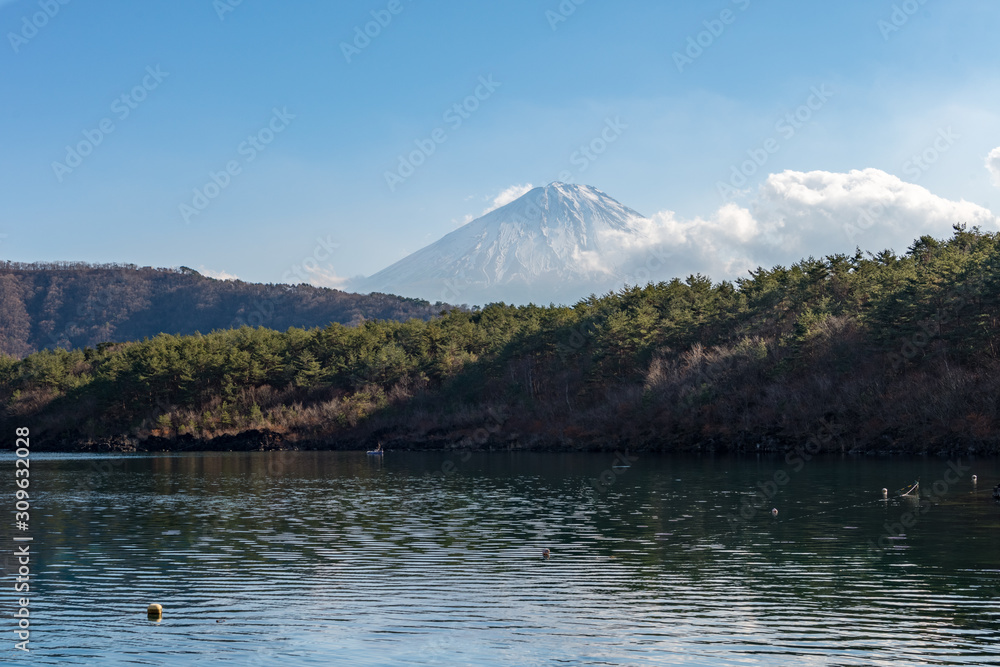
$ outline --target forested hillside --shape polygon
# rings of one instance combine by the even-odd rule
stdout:
[[[104,342],[139,340],[162,333],[187,334],[256,325],[281,330],[291,327],[314,327],[336,322],[353,326],[369,319],[426,319],[441,312],[443,305],[382,294],[360,295],[306,285],[267,285],[209,279],[190,269],[158,269],[128,265],[91,265],[79,263],[25,264],[0,261],[0,353],[20,357],[45,348],[89,348]]]
[[[1000,349],[1000,235],[958,228],[948,241],[920,238],[904,254],[836,255],[758,271],[731,284],[693,276],[587,299],[571,307],[515,307],[497,304],[469,312],[455,310],[429,321],[368,321],[355,329],[338,325],[280,332],[252,327],[201,336],[162,335],[147,341],[38,353],[21,360],[0,357],[0,393],[5,429],[29,425],[38,448],[115,448],[360,447],[383,441],[388,447],[497,446],[766,449],[802,446],[810,450],[997,450],[1000,443]]]

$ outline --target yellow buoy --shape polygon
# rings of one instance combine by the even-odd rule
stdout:
[[[147,613],[148,617],[158,619],[162,617],[162,605],[153,603],[149,605],[147,609]]]

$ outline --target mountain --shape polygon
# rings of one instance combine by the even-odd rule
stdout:
[[[359,291],[392,293],[454,303],[483,304],[490,302],[527,303],[573,302],[592,293],[600,293],[619,288],[626,282],[625,267],[616,263],[617,248],[642,246],[644,242],[640,224],[644,217],[592,186],[554,182],[546,186],[533,189],[514,201],[482,216],[355,285]]]
[[[190,269],[158,269],[128,265],[92,265],[81,263],[26,264],[0,261],[0,353],[20,357],[44,348],[63,347],[77,348],[92,347],[103,342],[140,340],[162,332],[188,334],[240,327],[244,324],[282,330],[292,327],[325,327],[334,321],[353,326],[370,319],[405,320],[415,318],[427,320],[449,306],[382,294],[361,295],[306,285],[267,285],[210,279]]]

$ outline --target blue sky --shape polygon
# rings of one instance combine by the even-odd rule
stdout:
[[[771,173],[875,169],[929,190],[934,196],[1000,213],[1000,194],[984,164],[1000,142],[1000,4],[983,0],[801,2],[750,0],[700,2],[509,0],[505,2],[390,0],[327,3],[250,0],[174,0],[167,2],[0,0],[0,257],[17,261],[74,260],[196,267],[253,281],[284,282],[304,263],[321,280],[374,273],[485,211],[499,194],[514,186],[568,179],[595,186],[647,216],[672,211],[679,220],[709,220],[729,201],[718,190],[748,158],[767,156],[730,199],[754,211],[760,187]],[[421,145],[434,147],[402,182],[387,184],[386,174]],[[793,250],[821,254],[834,250],[808,235]],[[853,243],[897,243],[896,237],[872,235]],[[611,143],[597,141],[610,123],[618,128]],[[586,158],[579,148],[592,144],[603,151]],[[933,160],[915,167],[912,156],[929,155]],[[353,41],[367,27],[374,37]],[[82,143],[85,156],[67,155]]]

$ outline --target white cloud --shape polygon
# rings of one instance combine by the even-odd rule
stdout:
[[[230,281],[235,280],[239,280],[239,277],[234,274],[229,273],[225,271],[215,271],[205,268],[203,265],[198,267],[198,270],[202,275],[219,280]]]
[[[491,205],[483,211],[482,216],[494,210],[514,201],[535,187],[530,183],[520,185],[513,185],[500,192],[493,200]]]
[[[344,289],[348,287],[352,280],[351,278],[343,277],[336,274],[332,267],[328,265],[324,267],[313,265],[307,265],[302,267],[309,276],[309,284],[318,287],[326,287],[336,289]]]
[[[491,202],[478,216],[471,214],[466,214],[462,219],[458,220],[453,219],[452,224],[457,228],[465,225],[477,218],[487,214],[501,207],[514,201],[535,187],[530,183],[518,185],[513,185],[506,188],[490,200],[488,196],[486,200]],[[465,199],[468,201],[471,197]]]
[[[875,168],[841,173],[817,171],[807,173],[788,171],[770,176],[760,189],[752,207],[754,216],[763,226],[763,247],[773,246],[786,256],[819,255],[853,251],[857,246],[874,251],[891,248],[901,252],[918,236],[928,234],[938,237],[950,236],[955,222],[994,227],[998,220],[989,210],[970,202],[948,200],[933,194],[923,187],[905,181]]]
[[[969,202],[948,200],[878,169],[864,169],[847,173],[787,171],[771,175],[760,187],[748,208],[729,203],[707,218],[679,219],[673,211],[661,212],[638,224],[641,241],[624,234],[605,238],[616,265],[631,276],[649,275],[656,280],[702,272],[716,280],[746,276],[747,270],[760,266],[787,265],[809,256],[820,257],[837,253],[852,254],[857,247],[874,252],[889,248],[901,254],[914,240],[925,233],[939,238],[951,236],[953,224],[963,222],[995,231],[1000,220],[985,208]]]
[[[1000,187],[1000,146],[992,150],[987,157],[986,162],[986,167],[992,175],[992,181],[995,186]]]

